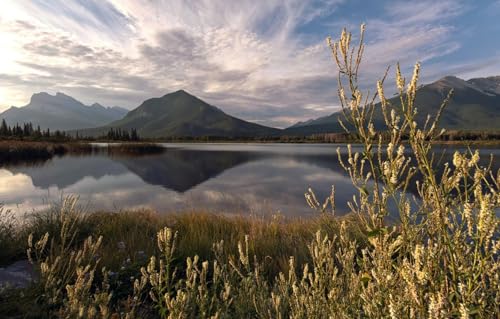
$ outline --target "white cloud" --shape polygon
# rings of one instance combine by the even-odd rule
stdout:
[[[132,108],[147,98],[183,88],[234,115],[266,124],[285,126],[297,121],[330,114],[336,105],[335,69],[323,40],[298,32],[301,27],[332,14],[343,2],[338,0],[271,0],[267,1],[183,0],[155,1],[148,0],[64,1],[17,0],[4,3],[0,16],[0,43],[5,50],[0,55],[0,106],[21,105],[27,102],[32,91],[63,91],[87,103],[98,102]],[[416,60],[427,61],[457,50],[461,45],[448,39],[454,28],[446,19],[462,14],[464,8],[458,1],[395,2],[386,7],[387,17],[367,19],[369,40],[364,67],[366,83],[373,83],[386,67],[403,57],[402,63],[412,65]]]

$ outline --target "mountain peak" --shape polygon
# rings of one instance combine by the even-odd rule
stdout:
[[[179,137],[190,136],[229,136],[233,137],[250,136],[265,136],[277,134],[278,130],[242,120],[229,115],[225,113],[217,107],[213,106],[183,90],[179,90],[157,98],[151,98],[144,101],[141,105],[127,113],[123,119],[114,122],[100,129],[105,131],[108,127],[127,129],[134,128],[138,130],[139,134],[146,137],[160,137],[175,136]]]
[[[167,94],[164,96],[189,96],[194,97],[194,95],[190,94],[190,93],[183,89],[181,89]]]
[[[36,93],[31,96],[30,103],[28,104],[34,104],[36,105],[40,103],[43,103],[52,99],[55,97],[46,92],[38,92],[40,93]]]
[[[473,89],[484,93],[489,95],[493,94],[500,95],[500,76],[493,76],[481,78],[473,78],[466,81],[462,79],[455,76],[446,76],[435,82],[429,85],[432,87],[440,89],[446,89],[450,88],[459,89]]]
[[[50,94],[46,92],[42,91],[42,92],[35,93],[31,96],[50,96]]]
[[[500,75],[496,76],[491,76],[486,78],[486,79],[497,83],[500,84]]]
[[[467,81],[469,83],[476,86],[488,94],[500,95],[500,76],[489,76],[491,77],[479,78],[474,78]]]
[[[471,84],[464,80],[455,76],[451,75],[442,78],[428,85],[431,88],[437,89],[441,91],[451,89],[451,88],[456,89],[462,89],[471,88],[477,90],[477,88]]]
[[[455,84],[462,84],[466,81],[456,76],[452,75],[449,75],[442,78],[435,82],[438,83]]]
[[[13,107],[0,114],[0,118],[5,118],[8,123],[17,123],[31,122],[35,125],[39,125],[43,129],[49,128],[62,130],[71,129],[77,129],[100,126],[123,117],[128,112],[124,109],[117,108],[113,109],[109,109],[96,104],[89,106],[85,105],[72,97],[60,92],[53,95],[46,92],[40,92],[32,95],[30,101],[27,105],[20,107]]]
[[[500,117],[500,76],[494,76],[471,79],[466,81],[455,76],[446,76],[434,82],[424,85],[417,90],[416,103],[420,111],[415,118],[416,122],[422,124],[426,122],[428,114],[434,115],[441,106],[444,99],[450,90],[454,90],[440,119],[439,126],[450,130],[497,130]],[[298,123],[284,131],[288,135],[297,135],[302,136],[315,134],[344,132],[338,119],[343,117],[342,111],[337,111],[331,115],[303,123]],[[384,130],[386,129],[385,120],[381,108],[376,107],[372,119],[375,127]],[[389,100],[396,111],[400,106],[400,99],[398,95]]]
[[[190,93],[183,89],[181,89],[170,93],[168,93],[161,97],[161,99],[166,101],[170,101],[173,103],[174,100],[178,100],[179,99],[184,101],[184,103],[193,104],[201,103],[206,104],[205,102],[200,99],[196,96]]]
[[[41,92],[37,93],[34,93],[31,98],[31,100],[36,99],[34,100],[39,99],[45,99],[51,97],[51,95],[49,93],[45,92]]]
[[[98,108],[105,108],[104,106],[98,103],[94,103],[89,107]]]
[[[57,92],[54,96],[46,92],[41,92],[32,95],[30,102],[27,106],[29,106],[35,109],[46,109],[44,110],[52,109],[72,107],[76,107],[83,106],[83,104],[77,100],[63,93]]]
[[[448,75],[441,78],[441,80],[455,81],[460,80],[458,81],[463,81],[462,79],[454,75]]]

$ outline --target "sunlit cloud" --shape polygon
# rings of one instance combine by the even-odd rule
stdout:
[[[69,1],[8,0],[1,3],[0,20],[0,111],[12,105],[20,106],[27,103],[32,93],[42,91],[52,93],[63,91],[87,104],[98,103],[134,108],[145,99],[180,89],[185,89],[233,115],[264,124],[283,127],[298,121],[330,114],[338,107],[335,83],[336,72],[323,39],[330,34],[337,35],[343,25],[357,29],[360,22],[366,22],[368,26],[366,56],[363,66],[363,84],[372,84],[388,66],[400,61],[408,70],[416,60],[424,62],[424,80],[431,81],[450,73],[460,76],[483,76],[500,71],[498,62],[491,68],[482,67],[487,52],[473,56],[464,54],[462,50],[470,50],[472,42],[475,51],[484,44],[493,57],[498,57],[500,44],[491,44],[491,38],[470,36],[480,28],[477,13],[488,10],[481,22],[495,25],[493,12],[500,13],[500,6],[493,0],[482,6],[455,0],[410,2],[386,0],[370,7],[364,1],[312,0],[227,1],[223,0],[156,0],[73,0]]]

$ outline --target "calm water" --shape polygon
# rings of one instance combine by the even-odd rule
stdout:
[[[305,205],[304,192],[311,186],[321,199],[328,195],[332,184],[337,188],[337,208],[339,212],[347,211],[346,201],[355,193],[349,178],[339,165],[336,153],[337,145],[344,149],[346,145],[260,144],[165,144],[167,150],[162,154],[127,157],[98,154],[86,156],[65,156],[38,163],[6,166],[0,163],[0,202],[7,208],[19,213],[46,208],[48,203],[59,201],[63,195],[74,194],[80,195],[80,202],[88,205],[91,210],[102,209],[106,210],[152,208],[162,212],[183,211],[193,209],[202,209],[230,214],[266,214],[280,212],[286,216],[315,214]],[[482,150],[483,155],[492,153],[497,158],[500,154],[500,149]],[[452,149],[447,149],[446,154],[452,153]],[[439,147],[438,152],[445,151]]]

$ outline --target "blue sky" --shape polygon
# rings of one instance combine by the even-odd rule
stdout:
[[[0,19],[0,111],[12,105],[21,106],[27,103],[32,93],[43,91],[51,93],[64,92],[88,104],[96,102],[106,105],[119,105],[130,109],[136,107],[145,99],[183,88],[233,115],[264,124],[285,127],[298,121],[330,114],[338,108],[335,83],[336,70],[325,42],[326,36],[337,37],[343,27],[347,27],[356,35],[362,22],[367,24],[367,46],[361,72],[364,87],[371,88],[387,66],[400,62],[405,72],[410,73],[415,61],[422,61],[422,82],[430,82],[449,74],[467,78],[500,75],[500,0],[472,1],[445,0],[441,1],[277,0],[3,0]]]

